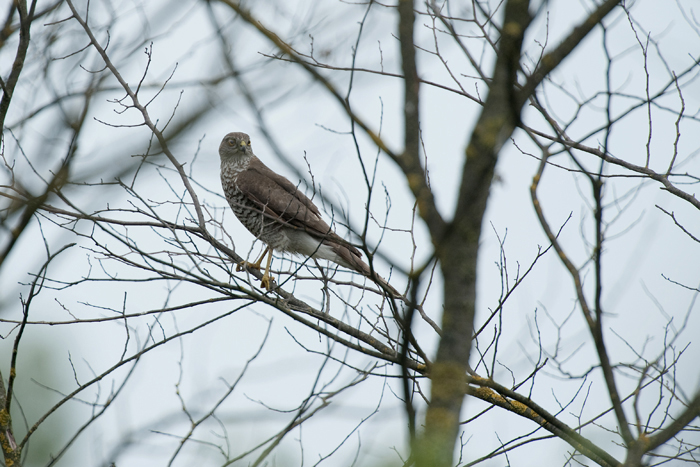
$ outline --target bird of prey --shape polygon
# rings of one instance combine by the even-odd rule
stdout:
[[[244,266],[260,269],[263,258],[269,254],[262,280],[261,286],[270,290],[271,284],[269,272],[273,250],[298,254],[306,257],[326,259],[371,278],[370,268],[363,260],[359,251],[336,234],[322,218],[318,209],[309,198],[287,179],[268,168],[253,153],[249,136],[240,132],[232,132],[224,137],[219,148],[221,163],[221,180],[226,199],[238,219],[250,232],[266,244],[266,248],[260,258],[254,263],[242,262],[238,270]],[[389,287],[384,280],[375,275],[374,279]]]

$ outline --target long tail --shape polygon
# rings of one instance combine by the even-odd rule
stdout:
[[[407,305],[416,309],[424,320],[435,330],[438,335],[441,335],[441,330],[438,324],[425,314],[420,304],[412,303],[408,297],[400,293],[383,278],[376,273],[372,274],[368,265],[362,259],[361,252],[351,245],[336,242],[328,245],[330,245],[337,256],[333,261],[344,267],[354,270],[364,275],[377,284],[393,298],[401,301]]]
[[[347,246],[339,243],[332,243],[331,245],[334,251],[338,256],[340,261],[335,261],[340,265],[354,270],[367,277],[381,286],[397,299],[405,300],[405,297],[400,293],[384,279],[375,272],[372,275],[370,268],[362,259],[361,253],[357,249],[350,245]]]

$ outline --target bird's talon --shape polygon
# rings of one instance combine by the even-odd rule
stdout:
[[[260,269],[260,260],[256,263],[251,263],[247,261],[241,261],[240,263],[236,264],[236,272],[240,272],[246,270],[246,269],[250,270],[254,269],[259,271]]]

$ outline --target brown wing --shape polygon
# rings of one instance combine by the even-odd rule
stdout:
[[[301,229],[312,235],[337,244],[342,249],[347,249],[348,253],[342,254],[350,264],[354,265],[357,261],[354,257],[361,258],[361,254],[358,250],[331,231],[330,227],[322,218],[318,209],[309,198],[304,195],[297,187],[284,177],[274,172],[262,163],[257,157],[253,157],[247,170],[240,173],[237,178],[237,186],[249,199],[255,203],[266,216],[284,223],[288,226]],[[360,266],[359,271],[364,270]]]
[[[317,208],[310,199],[288,180],[272,171],[256,158],[253,158],[247,170],[240,173],[237,178],[237,186],[249,199],[259,206],[260,210],[266,215],[287,225],[305,230],[311,234],[323,237],[329,234],[330,228],[321,217]]]
[[[271,170],[263,163],[257,157],[253,156],[249,165],[249,170],[253,170],[270,179],[278,185],[288,193],[292,195],[305,206],[314,214],[320,218],[320,213],[318,209],[311,200],[292,183],[287,179]]]

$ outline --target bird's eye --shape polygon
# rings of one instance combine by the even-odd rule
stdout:
[[[228,139],[228,144],[231,146],[235,145],[235,141],[232,139]]]

